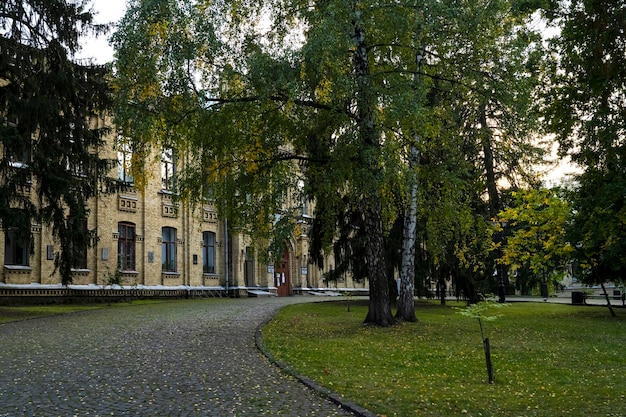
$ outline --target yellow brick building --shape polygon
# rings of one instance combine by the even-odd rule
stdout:
[[[329,289],[323,279],[323,272],[308,262],[307,212],[305,208],[297,233],[288,240],[281,262],[274,265],[261,264],[253,255],[253,243],[246,235],[227,233],[228,220],[218,218],[215,208],[209,203],[194,210],[186,202],[176,202],[171,190],[172,178],[184,160],[176,159],[174,153],[168,149],[146,162],[146,186],[142,189],[136,189],[130,170],[130,155],[127,147],[112,135],[100,152],[100,157],[119,161],[109,174],[125,184],[116,192],[102,195],[90,202],[90,215],[86,226],[93,234],[92,244],[85,254],[84,264],[73,270],[73,285],[100,288],[119,283],[124,288],[189,288],[213,290],[238,296],[270,293],[284,296],[311,290]],[[60,276],[54,272],[54,255],[58,245],[45,225],[34,224],[31,229],[30,242],[21,244],[14,239],[14,231],[8,228],[0,229],[0,250],[4,255],[4,266],[0,272],[0,286],[5,288],[19,286],[60,286]],[[348,276],[344,281],[330,284],[335,290],[362,289],[364,284],[354,283]],[[34,198],[35,184],[29,184],[23,190]]]

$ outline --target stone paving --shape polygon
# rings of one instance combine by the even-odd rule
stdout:
[[[353,416],[350,412],[318,395],[272,365],[256,348],[254,334],[257,326],[270,318],[283,305],[311,300],[305,297],[198,300],[113,308],[11,323],[0,325],[0,416],[59,416],[221,416]]]

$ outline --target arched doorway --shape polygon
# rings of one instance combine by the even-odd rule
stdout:
[[[281,260],[275,264],[275,275],[274,273],[275,284],[277,288],[277,296],[291,296],[291,281],[289,264],[290,258],[289,252],[286,248],[282,253]]]

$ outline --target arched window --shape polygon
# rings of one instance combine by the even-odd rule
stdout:
[[[136,241],[135,224],[128,222],[118,222],[118,232],[119,236],[118,241],[118,269],[122,271],[135,271],[136,248],[135,243]]]
[[[215,250],[215,233],[206,231],[203,234],[203,272],[209,274],[215,274],[216,269],[215,268],[216,253]]]

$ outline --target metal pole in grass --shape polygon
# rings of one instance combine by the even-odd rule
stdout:
[[[497,310],[510,305],[505,303],[496,302],[492,299],[487,299],[475,304],[471,304],[464,308],[456,308],[458,313],[467,317],[478,319],[485,357],[488,377],[488,381],[491,385],[495,380],[491,358],[491,351],[489,339],[485,337],[484,322],[496,320],[497,318],[501,317],[501,314],[489,314],[491,310]]]

